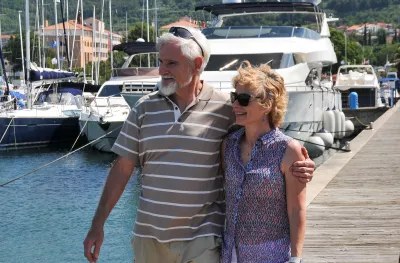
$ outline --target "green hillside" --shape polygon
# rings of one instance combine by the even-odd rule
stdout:
[[[340,18],[340,24],[345,24],[349,25],[367,22],[378,22],[395,23],[400,24],[400,0],[333,0],[325,1],[323,0],[321,5],[327,12],[336,14],[334,15]],[[159,25],[163,25],[172,22],[181,16],[188,15],[198,19],[207,19],[202,15],[193,11],[195,6],[222,2],[223,1],[207,0],[194,1],[188,0],[157,0],[158,16],[158,21]],[[112,0],[112,12],[114,29],[122,31],[125,30],[125,15],[127,12],[128,21],[128,25],[132,25],[142,20],[143,12],[143,0]],[[18,32],[18,10],[22,10],[22,19],[24,22],[24,0],[0,0],[0,17],[3,34],[10,34]],[[100,19],[102,0],[83,0],[84,8],[83,17],[88,17],[92,16],[93,6],[96,6],[96,16]],[[44,11],[45,19],[49,20],[50,25],[54,23],[54,0],[43,0],[45,5]],[[74,19],[76,12],[77,0],[69,0],[69,18]],[[36,10],[36,1],[30,0],[30,6],[31,26],[33,28]],[[105,0],[104,19],[108,25],[109,17],[108,5],[109,1]],[[154,21],[154,0],[149,2],[151,21]],[[60,7],[58,18],[61,22]],[[66,0],[61,1],[66,2]]]

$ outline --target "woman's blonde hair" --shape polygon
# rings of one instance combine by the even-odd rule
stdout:
[[[271,126],[275,128],[280,126],[283,122],[287,107],[288,100],[285,87],[284,86],[284,80],[280,75],[273,71],[271,69],[267,64],[263,64],[253,67],[248,60],[242,62],[242,63],[238,70],[238,74],[233,79],[232,84],[235,89],[239,86],[246,87],[255,92],[255,96],[259,97],[258,101],[263,107],[271,109],[269,116],[269,122]]]

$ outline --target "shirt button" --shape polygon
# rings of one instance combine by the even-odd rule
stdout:
[[[178,107],[175,107],[175,110],[178,110]]]

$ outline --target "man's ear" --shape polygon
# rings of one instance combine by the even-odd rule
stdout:
[[[200,73],[200,70],[203,62],[203,58],[201,57],[196,57],[194,60],[194,68],[196,73]]]

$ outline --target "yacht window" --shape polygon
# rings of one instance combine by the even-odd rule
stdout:
[[[206,68],[205,67],[205,71],[218,71],[233,61],[237,60],[238,62],[234,64],[230,67],[224,69],[228,71],[231,70],[236,70],[240,66],[240,62],[247,60],[253,65],[257,65],[265,63],[271,61],[269,64],[272,69],[276,69],[280,68],[282,58],[283,54],[281,53],[267,53],[265,54],[224,54],[222,55],[214,54],[211,56]]]
[[[293,54],[286,54],[284,55],[282,60],[285,62],[281,64],[281,67],[284,68],[290,67],[295,65],[295,61],[294,56]]]
[[[122,90],[123,85],[107,85],[103,87],[98,95],[98,97],[108,97],[112,96],[115,97],[119,97],[121,96],[120,93]]]

